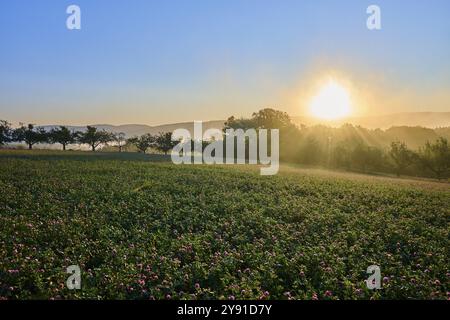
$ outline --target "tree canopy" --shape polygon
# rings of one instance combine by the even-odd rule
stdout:
[[[112,134],[105,131],[104,130],[100,131],[95,127],[89,126],[87,126],[87,130],[86,131],[79,134],[79,142],[82,143],[87,144],[91,147],[92,151],[96,151],[97,147],[103,144],[107,144],[113,140]]]

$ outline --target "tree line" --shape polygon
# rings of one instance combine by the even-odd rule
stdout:
[[[36,127],[32,124],[25,125],[21,124],[19,128],[12,128],[10,123],[4,120],[0,120],[0,146],[9,143],[25,143],[31,151],[36,144],[61,144],[63,150],[66,150],[67,146],[75,144],[88,145],[91,150],[95,151],[101,146],[105,146],[112,144],[117,147],[120,153],[126,145],[133,145],[141,152],[146,153],[148,149],[152,148],[166,154],[173,148],[174,144],[171,140],[171,133],[160,133],[157,135],[146,134],[139,137],[135,137],[127,139],[125,133],[121,132],[117,133],[109,132],[105,130],[99,130],[93,126],[87,126],[85,131],[71,131],[67,126],[59,126],[48,131],[41,127]]]
[[[428,177],[433,177],[439,179],[446,179],[450,177],[450,146],[446,137],[438,136],[421,144],[417,143],[421,140],[420,134],[424,132],[428,134],[431,129],[416,127],[404,127],[392,128],[385,131],[379,129],[371,130],[349,124],[344,125],[339,128],[333,128],[320,125],[309,127],[294,124],[287,113],[269,108],[253,113],[252,118],[240,118],[230,117],[225,124],[225,129],[229,128],[246,130],[250,128],[261,129],[280,129],[280,161],[301,164],[368,173],[388,173],[398,175],[406,175]],[[407,137],[419,147],[413,149],[408,147],[405,141],[395,139],[391,135],[394,131],[400,136]],[[448,133],[448,128],[439,128],[438,133]]]
[[[287,113],[269,108],[253,113],[252,118],[240,118],[230,117],[224,124],[224,139],[226,139],[225,130],[230,128],[235,129],[280,129],[280,161],[301,164],[368,173],[382,172],[403,175],[430,177],[445,179],[450,177],[450,147],[445,137],[439,136],[422,144],[417,143],[420,139],[413,140],[418,147],[410,148],[406,142],[399,139],[392,141],[392,136],[386,136],[386,132],[379,129],[371,130],[348,124],[344,125],[339,128],[332,128],[320,125],[311,127],[293,124]],[[31,150],[36,143],[60,143],[64,151],[69,144],[81,144],[88,145],[92,151],[96,151],[99,146],[114,145],[121,152],[124,147],[132,146],[138,151],[144,153],[151,149],[167,154],[178,142],[172,141],[172,134],[168,132],[156,135],[146,134],[126,139],[125,133],[112,133],[89,126],[84,132],[70,131],[67,127],[63,126],[47,131],[42,128],[29,125],[13,129],[7,121],[0,120],[0,145],[13,142],[25,142]],[[423,131],[432,130],[423,128],[408,128],[394,128],[402,136],[417,136]],[[439,133],[446,133],[448,128],[440,128]],[[203,149],[211,142],[202,141]],[[194,140],[186,143],[196,143]]]

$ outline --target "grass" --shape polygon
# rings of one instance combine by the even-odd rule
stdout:
[[[0,297],[8,299],[154,299],[399,299],[404,298],[427,299],[447,299],[449,288],[449,242],[450,190],[447,183],[347,174],[285,166],[277,176],[260,176],[258,168],[250,166],[176,166],[167,161],[168,157],[134,154],[42,151],[0,151]],[[64,270],[70,265],[79,265],[82,270],[82,290],[68,290],[64,284],[68,276]],[[368,290],[365,284],[367,266],[380,265],[383,281],[382,290]]]

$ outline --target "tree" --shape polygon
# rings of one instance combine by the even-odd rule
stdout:
[[[291,120],[288,114],[285,112],[280,111],[269,108],[265,108],[255,113],[253,113],[252,118],[258,128],[267,129],[280,129],[287,128],[292,126]]]
[[[383,161],[383,154],[381,150],[375,147],[369,146],[363,143],[358,143],[354,148],[351,153],[351,160],[354,166],[358,168],[364,172],[366,172],[368,168],[372,169],[380,169],[382,165]]]
[[[440,137],[434,144],[427,142],[424,147],[420,149],[420,159],[422,164],[427,168],[434,173],[439,180],[448,177],[450,173],[450,148],[447,139]]]
[[[52,129],[49,135],[50,141],[53,143],[59,143],[63,146],[63,150],[66,150],[67,145],[75,143],[79,134],[79,133],[75,132],[71,132],[68,128],[64,126],[59,126],[61,127]]]
[[[119,133],[114,133],[113,136],[113,140],[116,142],[119,149],[119,152],[122,152],[122,150],[126,141],[125,137],[126,137],[125,133],[121,132]]]
[[[332,151],[332,161],[333,165],[339,168],[340,167],[347,168],[345,169],[350,169],[351,159],[351,151],[348,146],[344,143],[341,143],[335,147]]]
[[[414,152],[408,149],[406,144],[402,142],[391,142],[391,148],[389,152],[390,157],[393,159],[395,166],[395,170],[398,177],[408,166],[413,164],[416,158]]]
[[[171,132],[168,132],[164,133],[159,133],[157,137],[155,139],[155,148],[160,151],[167,155],[168,151],[169,151],[179,142],[173,141],[172,140],[172,134]]]
[[[0,145],[3,145],[11,141],[12,137],[11,134],[12,136],[11,124],[4,120],[0,120]]]
[[[236,129],[234,130],[241,129],[246,130],[251,128],[255,128],[258,126],[257,125],[254,119],[245,119],[243,118],[237,119],[233,116],[230,116],[224,124],[224,130],[229,129]]]
[[[298,157],[299,162],[310,165],[316,165],[320,164],[323,159],[325,158],[322,146],[317,140],[317,139],[311,136],[311,137],[306,138],[304,142],[300,145]]]
[[[155,137],[150,134],[145,134],[139,137],[133,137],[127,140],[128,143],[135,145],[137,149],[141,152],[145,154],[146,152],[149,148],[154,146],[155,142]]]
[[[291,121],[289,115],[285,112],[269,108],[266,108],[253,113],[251,119],[247,119],[243,118],[237,119],[233,116],[228,118],[225,124],[225,129],[229,128],[246,130],[251,128],[260,129],[279,129],[281,130],[289,128],[295,128]]]
[[[28,124],[28,126],[21,125],[21,126],[13,131],[13,141],[20,142],[25,142],[30,150],[31,150],[34,144],[40,143],[44,143],[48,141],[48,134],[44,128],[35,128],[33,124]]]
[[[88,144],[91,148],[93,152],[95,152],[97,147],[101,145],[102,144],[107,144],[113,140],[112,136],[113,135],[103,130],[102,131],[98,131],[96,127],[88,126],[87,125],[87,130],[84,132],[79,134],[79,142],[83,144]]]
[[[245,131],[249,129],[257,129],[255,130],[265,129],[270,130],[275,129],[279,130],[280,157],[286,160],[294,161],[298,158],[298,143],[300,136],[300,131],[295,124],[292,123],[288,113],[270,108],[265,108],[253,113],[251,118],[249,119],[242,118],[238,119],[233,116],[227,119],[225,123],[224,130],[231,129],[241,129]],[[268,152],[271,153],[271,137],[269,134],[268,141]],[[226,135],[224,139],[228,139]],[[296,145],[293,149],[294,143]]]

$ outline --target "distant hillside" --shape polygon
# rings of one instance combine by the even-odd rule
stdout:
[[[118,133],[121,132],[125,133],[127,138],[135,136],[138,136],[149,133],[152,134],[157,134],[161,132],[172,132],[177,129],[188,129],[193,135],[193,122],[187,122],[183,123],[179,123],[163,125],[155,126],[141,125],[137,124],[119,125],[117,126],[105,124],[96,124],[90,125],[100,130],[105,130],[109,132],[114,132]],[[203,130],[214,128],[222,129],[225,121],[223,120],[215,120],[213,121],[207,121],[203,122]],[[83,126],[68,126],[69,130],[80,131],[85,131],[87,127]],[[50,130],[53,128],[58,127],[58,125],[47,125],[43,126],[46,130]]]
[[[293,122],[298,125],[303,124],[309,126],[320,124],[333,127],[339,127],[345,123],[349,123],[353,125],[358,125],[368,129],[388,129],[392,127],[401,127],[405,126],[414,127],[420,126],[426,128],[450,127],[450,112],[418,112],[414,113],[402,113],[378,116],[358,117],[349,118],[333,121],[324,121],[309,117],[301,117],[297,116],[291,117]],[[192,134],[193,130],[193,122],[184,122],[178,123],[155,126],[136,124],[119,125],[117,126],[106,124],[93,124],[92,126],[96,127],[101,130],[105,130],[109,132],[124,132],[127,137],[137,136],[148,133],[152,134],[156,134],[160,132],[171,132],[179,128],[188,129]],[[214,128],[223,129],[225,120],[214,120],[203,122],[203,130]],[[87,128],[84,126],[68,126],[70,130],[83,131]],[[49,130],[60,125],[47,125],[43,128]],[[447,130],[440,134],[447,136]]]
[[[418,126],[430,128],[445,127],[450,126],[450,112],[415,112],[411,113],[402,113],[376,116],[358,117],[347,118],[333,121],[324,121],[309,117],[292,117],[293,122],[297,124],[303,124],[309,126],[311,125],[322,124],[335,127],[338,127],[346,123],[357,125],[370,129],[374,129],[378,128],[383,129],[387,129],[394,126]]]
[[[416,127],[404,126],[400,126],[396,127],[392,127],[384,131],[385,135],[384,139],[386,144],[389,145],[393,141],[401,141],[407,143],[408,146],[413,149],[417,149],[422,146],[428,141],[434,141],[441,136],[446,137],[446,133],[448,135],[449,128],[442,129],[439,133],[437,129],[426,128],[415,126]]]

